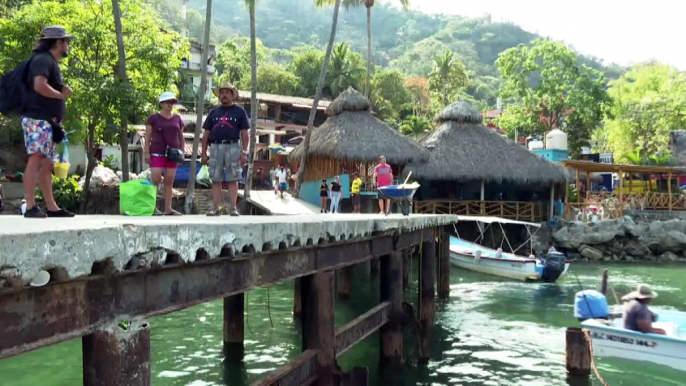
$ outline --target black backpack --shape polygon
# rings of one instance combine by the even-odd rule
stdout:
[[[22,112],[30,89],[28,83],[28,75],[31,59],[22,62],[13,70],[3,75],[0,81],[0,113],[11,118],[18,119]]]

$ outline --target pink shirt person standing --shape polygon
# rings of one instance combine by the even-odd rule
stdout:
[[[379,164],[375,167],[374,172],[374,179],[376,180],[376,184],[377,188],[392,185],[393,177],[393,172],[391,166],[386,163],[386,157],[382,155],[379,159]],[[391,207],[390,199],[379,199],[379,205],[381,214],[390,213]]]

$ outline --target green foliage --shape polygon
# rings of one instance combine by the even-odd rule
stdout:
[[[267,63],[258,66],[258,92],[269,93],[280,95],[294,95],[299,85],[299,79],[292,73],[288,71],[281,65],[271,63]]]
[[[433,68],[429,76],[429,83],[432,96],[437,102],[440,109],[452,103],[460,98],[463,94],[469,83],[469,78],[466,70],[462,62],[450,51],[446,51],[433,59]]]
[[[334,47],[328,72],[327,71],[326,93],[329,97],[334,98],[349,87],[352,87],[357,90],[361,90],[363,79],[366,73],[366,67],[362,55],[351,50],[350,46],[346,43],[340,43]]]
[[[669,145],[669,131],[686,127],[686,114],[683,109],[686,104],[686,75],[667,65],[652,63],[635,67],[619,79],[612,82],[608,92],[614,102],[604,123],[607,142],[606,147],[615,154],[616,159],[631,157],[631,153],[650,155],[663,153]]]
[[[399,128],[399,132],[404,135],[411,135],[415,137],[415,139],[420,135],[428,131],[432,130],[432,126],[430,121],[423,117],[419,116],[408,116],[402,123]]]
[[[582,146],[587,145],[593,131],[603,119],[603,111],[609,100],[605,87],[605,79],[603,74],[587,66],[579,64],[575,52],[561,43],[544,40],[535,40],[531,46],[522,45],[507,50],[500,55],[496,63],[502,77],[501,97],[521,106],[519,112],[530,116],[523,121],[528,125],[538,119],[538,128],[531,134],[542,134],[554,128],[563,128],[567,132],[570,157],[578,155]]]
[[[215,65],[219,75],[217,82],[228,81],[234,84],[238,88],[244,90],[250,89],[251,82],[250,49],[250,39],[247,37],[240,37],[228,40],[218,49]],[[259,66],[265,62],[269,56],[269,52],[258,39],[256,43],[257,61]]]
[[[119,166],[119,165],[115,159],[114,153],[109,155],[105,156],[101,162],[101,166],[108,168],[115,172],[120,171]]]
[[[409,92],[405,87],[403,75],[398,70],[392,69],[383,69],[376,72],[371,81],[371,88],[370,99],[372,103],[374,111],[382,118],[397,118],[403,105],[411,101],[411,96]]]
[[[82,190],[78,182],[79,180],[79,176],[75,175],[70,176],[65,179],[60,179],[53,175],[52,177],[53,195],[56,202],[61,208],[71,211],[76,211],[83,199],[82,194]],[[42,199],[43,195],[41,190],[36,188],[36,198]]]
[[[514,104],[507,107],[503,113],[496,122],[497,126],[505,130],[508,138],[515,139],[515,136],[519,137],[540,134],[540,120],[535,115],[530,113],[521,105]]]
[[[296,93],[297,96],[312,98],[314,97],[321,69],[323,65],[325,52],[310,46],[300,46],[293,49],[295,55],[288,68],[299,80],[298,87]]]

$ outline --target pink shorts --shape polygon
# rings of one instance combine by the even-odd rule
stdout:
[[[170,161],[165,157],[155,156],[151,156],[150,163],[150,168],[176,169],[178,168],[178,164],[175,163]]]

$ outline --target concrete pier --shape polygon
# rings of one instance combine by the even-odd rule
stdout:
[[[429,358],[428,344],[434,317],[437,236],[447,225],[457,222],[456,216],[317,215],[313,216],[258,216],[209,218],[198,216],[143,218],[92,216],[57,220],[53,219],[35,220],[5,216],[0,219],[0,296],[0,320],[5,322],[0,330],[0,359],[83,336],[84,368],[84,385],[104,385],[117,384],[148,385],[150,377],[148,327],[122,331],[116,330],[119,320],[143,320],[147,317],[166,314],[217,299],[224,299],[224,337],[227,359],[239,358],[243,355],[244,295],[246,291],[294,279],[299,289],[302,312],[303,352],[288,363],[268,375],[255,385],[295,385],[306,384],[335,385],[358,374],[341,374],[335,359],[376,331],[380,331],[382,362],[402,363],[402,329],[405,318],[402,305],[403,255],[422,245],[420,285],[420,330],[423,361]],[[334,273],[372,260],[380,261],[381,303],[341,327],[334,330]],[[41,270],[49,270],[51,278],[47,285],[36,287],[26,285]],[[116,374],[112,375],[100,363],[114,364]],[[350,288],[350,296],[355,296],[355,288]]]

